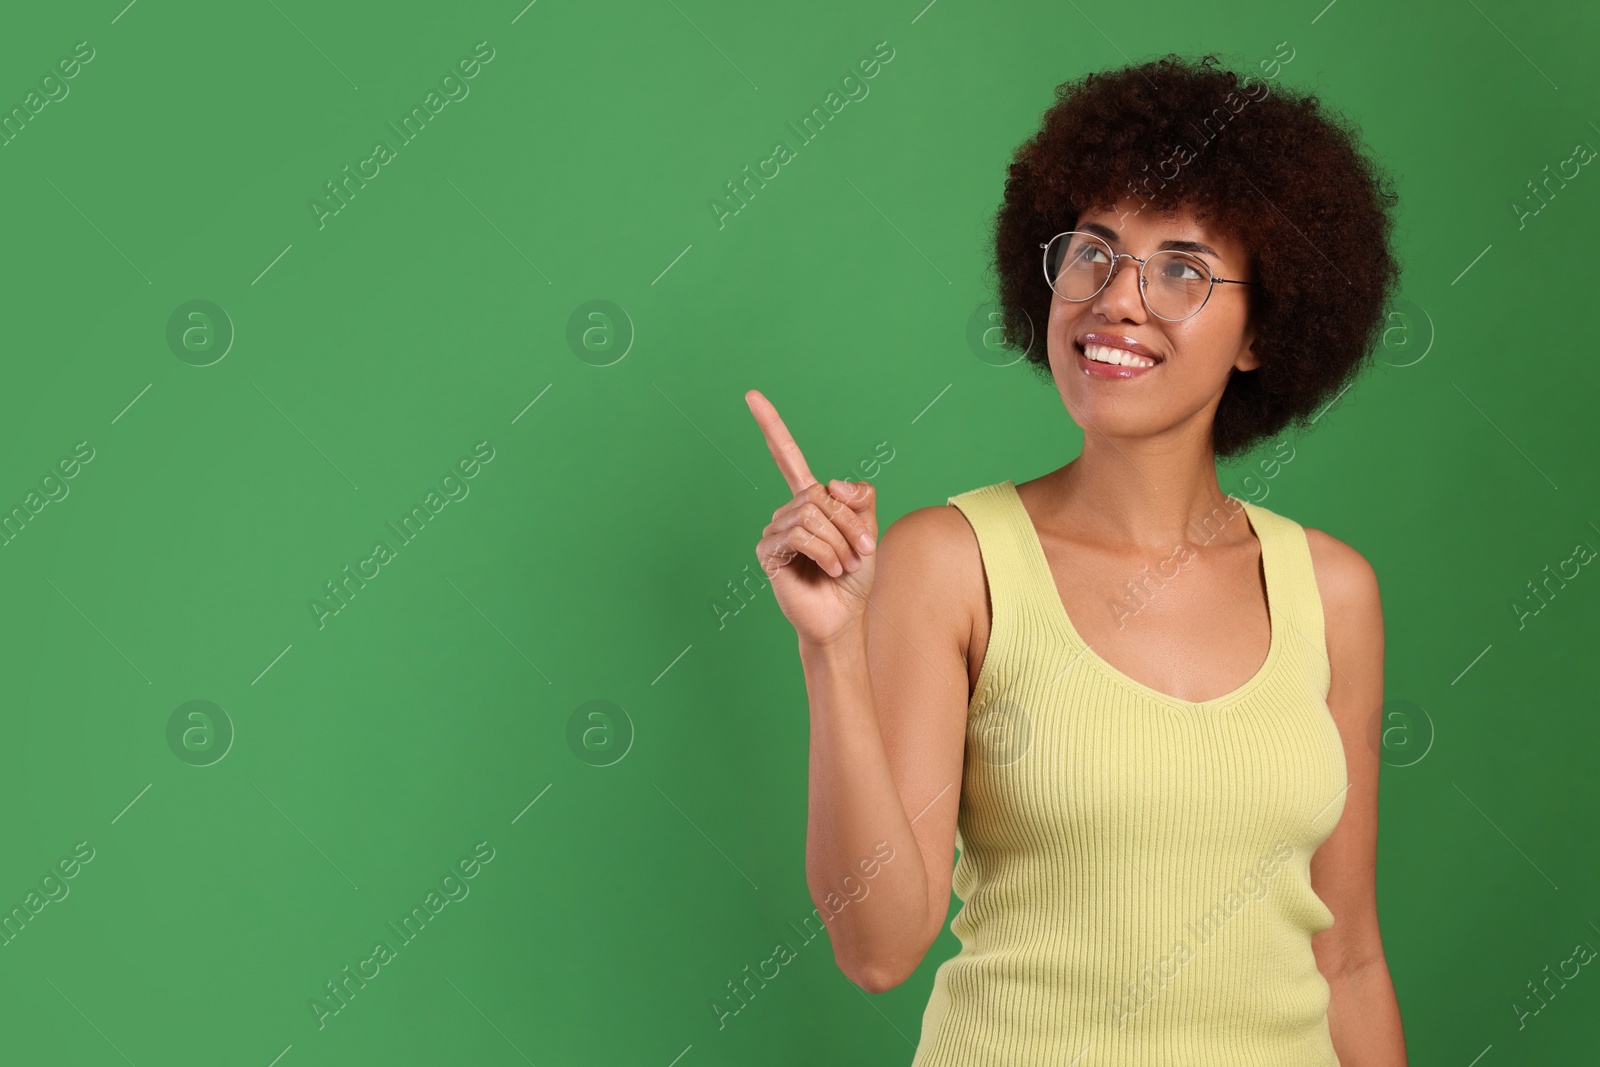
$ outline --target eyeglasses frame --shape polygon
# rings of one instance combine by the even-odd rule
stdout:
[[[1222,278],[1214,274],[1208,263],[1193,254],[1174,249],[1163,249],[1149,257],[1140,258],[1129,253],[1118,253],[1099,235],[1082,231],[1063,231],[1038,246],[1045,251],[1041,264],[1049,287],[1054,295],[1065,302],[1080,303],[1097,298],[1115,278],[1121,260],[1129,259],[1139,264],[1139,290],[1142,302],[1151,315],[1164,321],[1174,322],[1185,321],[1197,314],[1205,307],[1217,283],[1236,284],[1254,286],[1255,282]],[[1161,252],[1171,252],[1187,256],[1203,265],[1210,278],[1210,284],[1200,305],[1194,311],[1180,319],[1169,319],[1156,313],[1149,305],[1146,292],[1148,280],[1144,272],[1147,261]],[[1056,239],[1067,234],[1079,234],[1093,239],[1109,250],[1112,258],[1106,279],[1099,290],[1087,297],[1072,300],[1063,296],[1055,290],[1049,274],[1048,257],[1048,248]]]

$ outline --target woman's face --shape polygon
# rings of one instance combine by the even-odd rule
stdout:
[[[1207,429],[1232,370],[1252,370],[1260,364],[1250,347],[1255,335],[1249,314],[1249,286],[1218,283],[1199,312],[1181,321],[1167,321],[1150,314],[1139,293],[1138,263],[1122,259],[1112,280],[1095,298],[1073,303],[1052,295],[1047,333],[1047,352],[1054,378],[1067,410],[1087,435],[1098,433],[1113,438],[1144,438],[1187,425]],[[1178,246],[1204,260],[1215,277],[1253,281],[1247,254],[1239,244],[1200,225],[1189,210],[1160,216],[1129,196],[1108,209],[1085,210],[1072,228],[1101,235],[1114,251],[1144,258],[1173,243],[1194,242]],[[1148,370],[1089,361],[1080,343],[1088,335],[1099,335],[1099,340],[1112,346],[1141,346],[1158,359]]]

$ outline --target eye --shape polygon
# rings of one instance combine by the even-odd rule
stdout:
[[[1165,258],[1166,262],[1161,265],[1160,273],[1165,279],[1184,282],[1200,282],[1206,280],[1206,274],[1196,263],[1182,256],[1173,255]]]

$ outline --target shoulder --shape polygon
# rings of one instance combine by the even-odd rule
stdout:
[[[881,533],[873,588],[898,603],[922,608],[950,628],[964,648],[977,613],[983,610],[985,583],[979,546],[975,532],[962,512],[952,504],[939,504],[913,509],[897,519]]]
[[[1327,621],[1330,626],[1340,624],[1369,625],[1376,621],[1381,625],[1381,606],[1378,580],[1374,568],[1360,552],[1348,544],[1319,529],[1303,527],[1319,592],[1323,601]]]
[[[1344,739],[1347,763],[1352,776],[1372,777],[1370,763],[1377,755],[1371,744],[1384,694],[1385,635],[1377,575],[1371,565],[1357,549],[1319,529],[1304,528],[1323,614],[1324,647],[1329,669],[1328,707]]]
[[[1346,691],[1352,683],[1358,687],[1353,698],[1359,712],[1374,701],[1382,702],[1381,682],[1385,640],[1379,585],[1374,568],[1357,549],[1319,529],[1304,528],[1324,619],[1324,646],[1333,675],[1331,693]]]
[[[1298,537],[1302,532],[1309,551],[1318,595],[1323,609],[1325,639],[1330,654],[1346,648],[1366,649],[1375,637],[1381,648],[1382,632],[1381,598],[1376,572],[1367,559],[1351,545],[1319,529],[1304,526],[1287,516],[1252,502],[1251,506],[1257,514],[1264,514],[1287,534]]]
[[[981,575],[981,556],[977,536],[966,514],[954,502],[969,502],[968,507],[978,506],[978,500],[986,500],[1003,488],[1004,482],[978,487],[949,496],[952,503],[927,506],[911,510],[893,522],[882,534],[883,542],[896,541],[899,553],[941,570]]]
[[[1356,548],[1319,529],[1303,526],[1290,517],[1251,502],[1254,513],[1263,514],[1286,533],[1297,536],[1302,532],[1310,554],[1316,585],[1326,612],[1342,616],[1367,615],[1377,610],[1379,603],[1378,581],[1374,568]]]
[[[981,574],[978,542],[974,531],[961,511],[951,503],[916,508],[896,519],[881,535],[880,546],[884,554],[879,563],[880,567],[892,559],[896,564],[904,564],[903,570],[916,570],[931,585],[945,586],[965,584],[963,578],[975,573]]]

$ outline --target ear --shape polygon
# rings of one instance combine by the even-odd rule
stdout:
[[[1244,334],[1239,352],[1234,363],[1235,368],[1242,371],[1249,371],[1257,369],[1261,364],[1261,360],[1254,349],[1256,335],[1254,325],[1248,326]]]

